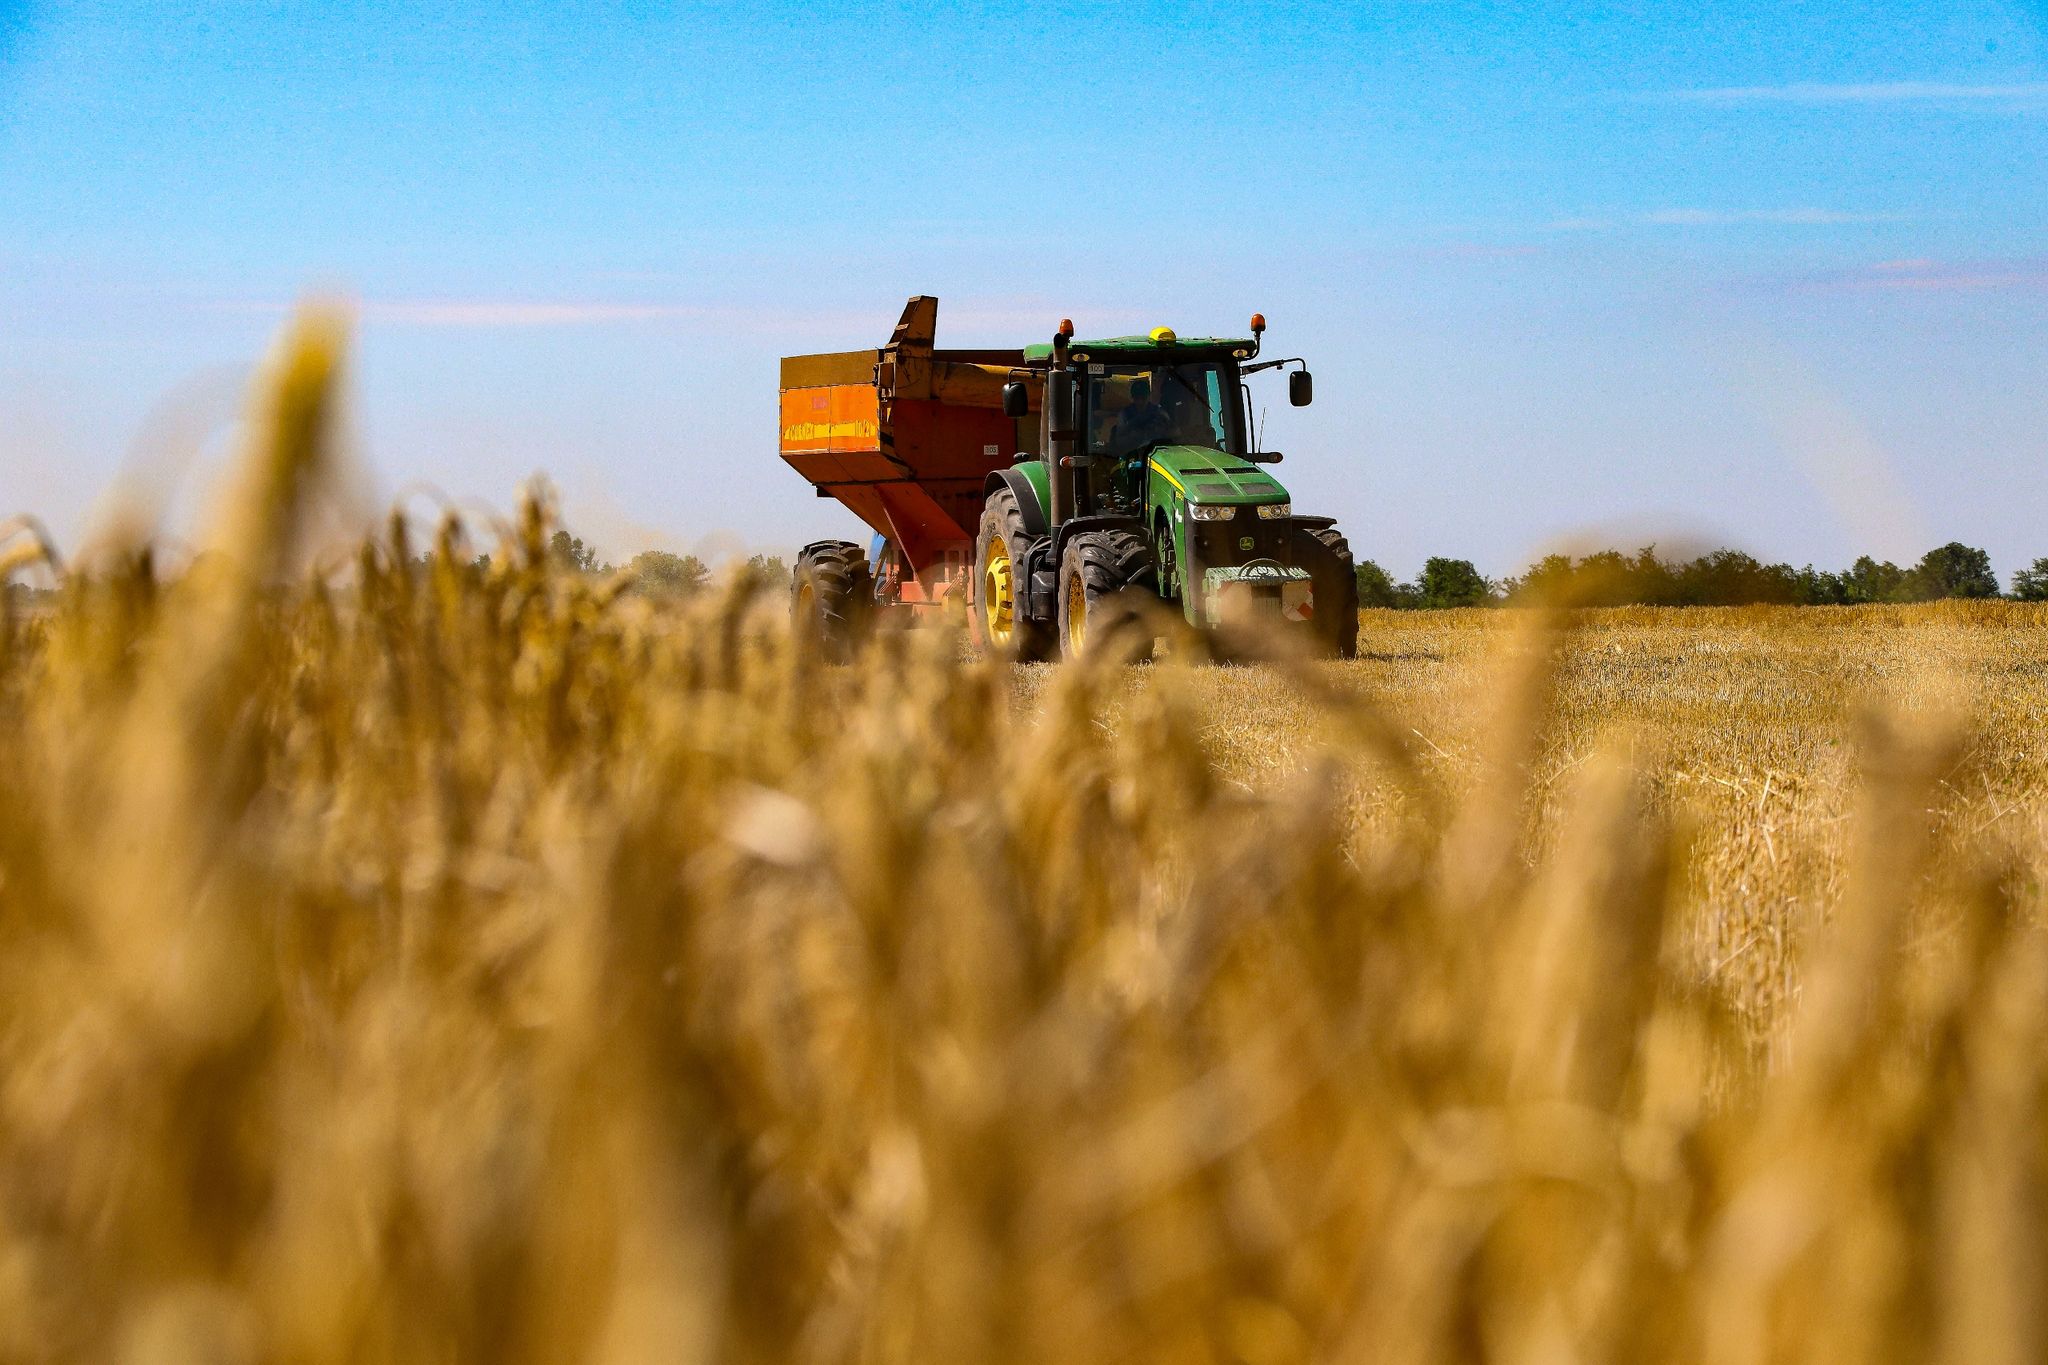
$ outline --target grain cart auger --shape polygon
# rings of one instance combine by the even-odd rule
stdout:
[[[832,656],[844,656],[881,613],[926,612],[964,595],[977,643],[1005,657],[1025,662],[1104,649],[1128,657],[1150,652],[1143,598],[1173,602],[1196,628],[1262,620],[1308,633],[1324,653],[1349,658],[1356,650],[1358,596],[1350,549],[1331,518],[1294,515],[1287,490],[1265,469],[1281,455],[1254,451],[1248,432],[1248,375],[1291,365],[1289,400],[1296,407],[1310,402],[1313,384],[1300,359],[1257,362],[1265,319],[1254,314],[1249,338],[1179,338],[1167,327],[1139,336],[1076,342],[1066,321],[1049,343],[1015,350],[934,350],[936,299],[912,297],[886,347],[783,359],[781,375],[781,453],[824,496],[846,504],[875,534],[868,550],[851,541],[820,541],[802,547],[792,584],[796,629]]]

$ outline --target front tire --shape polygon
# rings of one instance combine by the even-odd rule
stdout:
[[[1298,562],[1311,569],[1313,596],[1311,623],[1321,652],[1329,657],[1347,659],[1356,658],[1360,605],[1354,559],[1346,538],[1333,527],[1296,528]]]
[[[1023,577],[1030,539],[1015,493],[1005,486],[988,495],[977,538],[970,618],[974,642],[988,652],[1012,662],[1038,662],[1052,657],[1058,641],[1046,623],[1028,618],[1023,607]]]
[[[800,647],[812,651],[831,662],[848,662],[868,632],[874,616],[873,581],[861,547],[851,542],[837,541],[809,545],[799,554],[792,580],[792,626]]]
[[[1136,662],[1151,655],[1152,638],[1144,610],[1145,601],[1157,598],[1156,571],[1146,538],[1135,529],[1118,528],[1076,533],[1065,545],[1058,577],[1058,621],[1061,650],[1065,658],[1106,657],[1115,662]]]

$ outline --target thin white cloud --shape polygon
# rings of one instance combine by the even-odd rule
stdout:
[[[1915,81],[1879,83],[1841,84],[1802,82],[1773,86],[1722,87],[1664,91],[1659,98],[1690,102],[1724,104],[1753,103],[1806,104],[1846,104],[1925,101],[2017,102],[2048,101],[2048,83],[1988,84],[1965,84]]]
[[[1810,207],[1798,208],[1725,211],[1681,208],[1662,209],[1639,215],[1637,221],[1649,226],[1725,226],[1752,223],[1792,225],[1836,225],[1896,221],[1896,215],[1850,213]]]
[[[889,309],[859,310],[641,300],[540,300],[497,297],[347,298],[340,301],[363,326],[479,331],[682,324],[717,333],[817,343],[820,337],[844,337],[848,346],[887,339],[886,322],[877,324]],[[968,296],[942,306],[940,323],[949,336],[961,330],[1007,336],[1020,332],[1049,335],[1063,313],[1057,302],[1017,296]],[[1111,302],[1099,302],[1089,311],[1083,334],[1105,335],[1119,330],[1133,331],[1148,323],[1148,314]],[[207,311],[277,319],[289,314],[296,305],[279,300],[235,299],[200,303]]]
[[[1900,215],[1851,213],[1814,207],[1730,210],[1672,207],[1605,217],[1583,216],[1559,218],[1545,225],[1549,231],[1597,231],[1644,227],[1723,227],[1744,225],[1829,226],[1902,221]]]
[[[1805,292],[1828,293],[1857,293],[1878,292],[1925,293],[2048,292],[2048,258],[2015,257],[1949,262],[1925,258],[1896,259],[1839,271],[1815,273],[1792,280],[1791,286]]]
[[[712,311],[700,306],[645,302],[611,302],[441,298],[437,299],[361,299],[346,303],[357,319],[368,324],[450,328],[542,328],[704,317]],[[295,305],[274,301],[239,300],[210,305],[214,311],[270,316],[287,314]]]
[[[1440,246],[1422,249],[1418,254],[1427,259],[1480,261],[1495,260],[1509,260],[1540,255],[1546,251],[1541,245],[1521,243],[1451,242]]]

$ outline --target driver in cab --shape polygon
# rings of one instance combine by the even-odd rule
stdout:
[[[1129,390],[1130,400],[1119,414],[1110,438],[1111,451],[1120,456],[1132,454],[1145,446],[1174,436],[1174,422],[1164,407],[1153,397],[1151,379],[1141,376],[1132,380]]]

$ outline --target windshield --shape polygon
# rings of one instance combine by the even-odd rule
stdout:
[[[1088,364],[1086,378],[1084,428],[1088,454],[1122,458],[1159,442],[1207,447],[1242,455],[1238,384],[1222,363],[1192,363],[1179,365],[1138,365]]]

